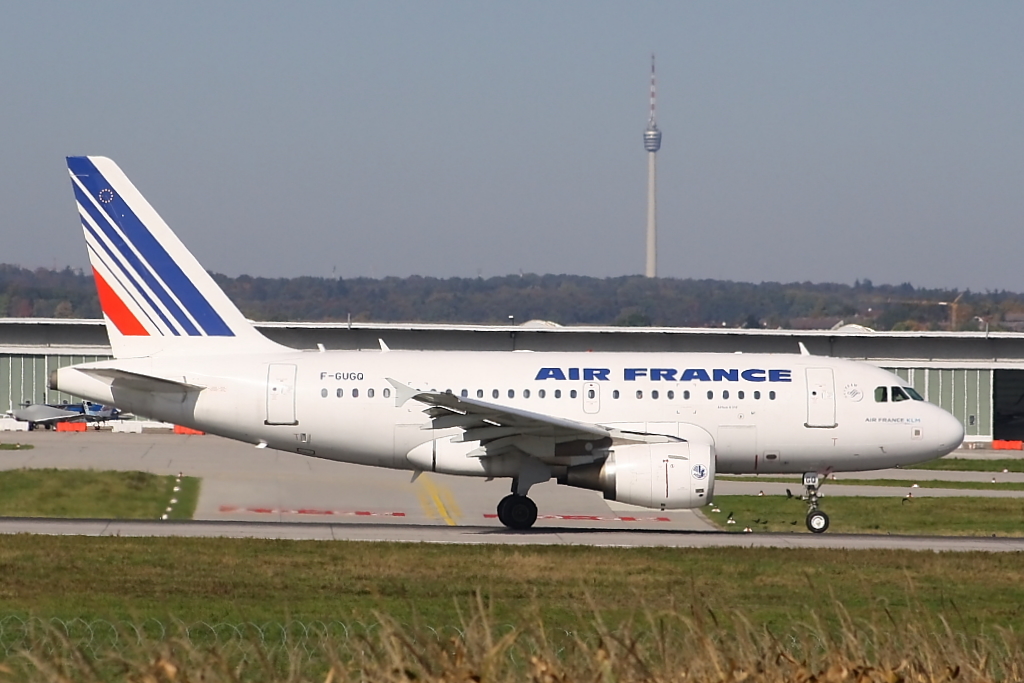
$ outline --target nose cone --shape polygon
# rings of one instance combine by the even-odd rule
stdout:
[[[964,426],[961,421],[946,411],[939,409],[940,414],[933,429],[936,445],[936,457],[945,455],[960,446],[965,436]]]

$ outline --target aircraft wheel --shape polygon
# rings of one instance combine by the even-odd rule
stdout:
[[[500,500],[497,506],[497,515],[500,522],[504,525],[509,526],[506,514],[506,504],[516,495],[512,494],[505,497]]]
[[[829,526],[829,518],[827,514],[820,510],[813,510],[807,515],[806,522],[807,527],[811,532],[819,534],[825,532]]]
[[[499,521],[506,526],[515,530],[526,530],[533,526],[537,518],[538,512],[536,505],[529,497],[513,494],[505,497],[499,504],[497,509]]]

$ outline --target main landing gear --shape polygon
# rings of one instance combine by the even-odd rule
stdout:
[[[514,493],[507,496],[500,501],[497,507],[498,518],[501,523],[513,530],[525,530],[531,528],[536,521],[538,514],[537,506],[529,497]]]
[[[512,479],[511,493],[500,501],[497,507],[497,514],[499,521],[507,527],[514,530],[525,530],[531,528],[537,520],[538,514],[537,506],[527,495],[532,485],[548,481],[552,475],[548,466],[531,457],[525,459],[517,477]]]
[[[825,532],[829,526],[829,516],[818,508],[819,491],[820,485],[819,476],[817,472],[808,472],[803,475],[803,483],[806,491],[804,499],[808,501],[809,507],[809,511],[806,520],[807,527],[811,532],[820,534]]]

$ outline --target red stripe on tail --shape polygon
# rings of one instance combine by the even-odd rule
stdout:
[[[115,292],[94,268],[93,273],[102,310],[115,326],[120,333],[125,336],[150,336],[148,332]]]

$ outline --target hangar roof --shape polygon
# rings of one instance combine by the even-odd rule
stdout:
[[[478,325],[423,323],[265,322],[254,323],[264,334],[280,343],[297,348],[315,348],[319,342],[332,349],[376,349],[381,337],[392,349],[418,349],[650,351],[683,352],[711,351],[728,352],[798,352],[797,342],[803,342],[812,354],[897,362],[933,362],[970,364],[1024,364],[1024,332],[880,332],[857,326],[828,330],[560,326],[542,321],[530,321],[522,325]],[[103,320],[88,319],[2,318],[0,322],[0,353],[74,353],[103,355],[110,352]]]

